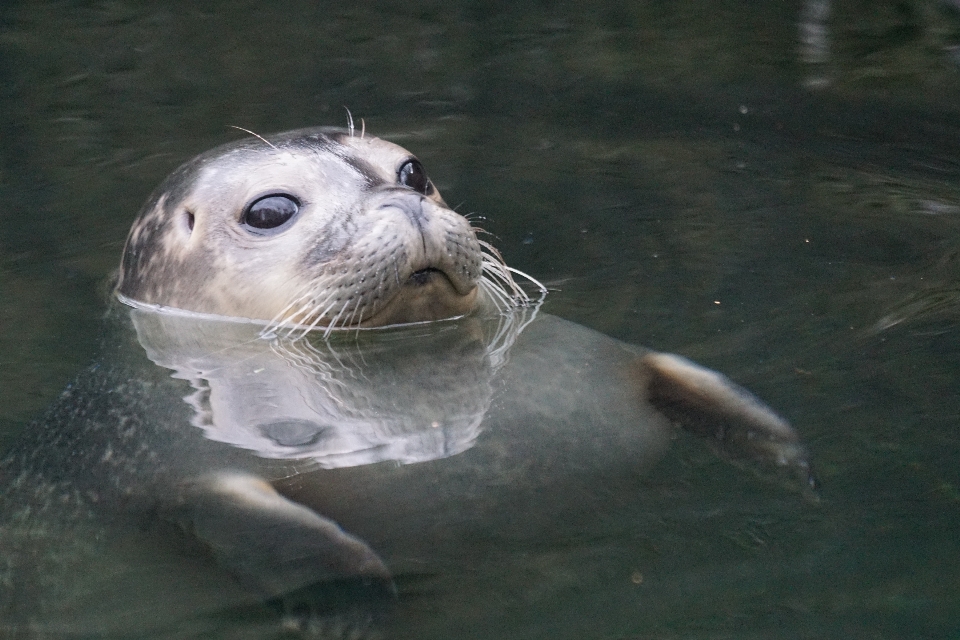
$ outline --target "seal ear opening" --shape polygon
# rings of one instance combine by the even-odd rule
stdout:
[[[189,211],[185,210],[184,212],[186,225],[188,232],[192,233],[194,227],[195,221],[195,217],[193,213]]]

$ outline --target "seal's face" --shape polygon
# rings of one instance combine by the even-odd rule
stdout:
[[[490,258],[481,254],[481,245],[467,220],[447,207],[417,159],[405,149],[382,140],[331,129],[308,129],[224,146],[195,158],[172,174],[149,201],[132,228],[124,250],[118,292],[129,300],[205,313],[301,325],[335,327],[376,326],[453,317],[469,312],[477,303],[482,270]]]

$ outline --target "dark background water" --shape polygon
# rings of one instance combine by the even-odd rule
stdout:
[[[682,440],[648,478],[649,493],[600,539],[516,550],[516,567],[542,579],[543,589],[510,589],[510,575],[480,572],[475,590],[504,585],[500,629],[469,625],[484,618],[469,605],[416,600],[398,622],[429,636],[460,620],[474,637],[744,638],[749,637],[957,637],[960,632],[960,279],[960,11],[955,3],[918,0],[756,2],[732,0],[614,3],[374,2],[5,2],[0,12],[0,437],[4,448],[94,353],[108,276],[116,266],[129,224],[153,187],[175,166],[199,151],[243,135],[230,124],[265,133],[303,126],[346,124],[345,105],[370,133],[401,143],[419,155],[449,203],[480,217],[508,262],[552,286],[545,309],[632,342],[681,353],[732,375],[786,414],[812,446],[823,487],[819,506],[717,460],[702,447]]]

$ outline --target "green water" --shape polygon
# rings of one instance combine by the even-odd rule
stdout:
[[[120,2],[17,2],[0,8],[0,438],[5,448],[94,354],[105,288],[136,210],[163,176],[194,153],[242,135],[231,124],[260,132],[346,122],[345,106],[372,133],[395,141],[417,153],[451,206],[476,216],[509,262],[551,286],[545,310],[627,340],[689,356],[742,382],[787,416],[810,444],[823,488],[819,506],[717,459],[697,444],[681,440],[644,480],[636,500],[575,539],[543,538],[481,559],[459,593],[402,597],[392,624],[400,637],[557,638],[951,638],[960,634],[960,189],[960,14],[951,2],[762,2],[736,1],[518,4],[470,3],[136,3]]]

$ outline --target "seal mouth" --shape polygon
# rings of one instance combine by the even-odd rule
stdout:
[[[372,315],[361,320],[357,325],[362,327],[379,326],[439,320],[463,315],[471,311],[476,303],[478,287],[474,285],[461,292],[454,281],[444,270],[433,266],[414,270],[404,281],[396,295]]]

